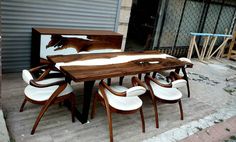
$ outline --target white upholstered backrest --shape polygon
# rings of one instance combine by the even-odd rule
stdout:
[[[147,91],[146,90],[144,87],[140,86],[136,86],[131,88],[130,88],[126,91],[126,95],[127,97],[138,96],[143,94]]]
[[[179,58],[180,61],[184,61],[187,62],[192,63],[190,59],[183,57]]]
[[[33,78],[31,74],[28,70],[23,70],[22,73],[22,77],[24,81],[28,84],[29,84],[30,80],[34,79]]]
[[[183,79],[180,79],[176,80],[172,82],[172,86],[173,88],[177,88],[181,87],[186,86],[187,81]]]

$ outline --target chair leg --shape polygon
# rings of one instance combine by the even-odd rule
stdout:
[[[94,96],[92,107],[91,115],[90,118],[93,119],[96,113],[96,109],[97,99],[97,95],[100,95],[96,93]]]
[[[159,128],[159,123],[158,120],[159,122],[158,117],[158,113],[157,106],[157,102],[156,98],[154,98],[153,103],[155,115],[156,124],[156,128]]]
[[[37,127],[39,123],[45,112],[46,112],[50,105],[50,103],[46,103],[42,108],[36,120],[32,129],[31,134],[32,136],[34,134]]]
[[[112,123],[112,118],[111,113],[109,107],[106,107],[107,116],[108,120],[109,128],[110,142],[113,142],[113,136]]]
[[[145,130],[145,124],[143,112],[142,107],[140,109],[140,113],[142,125],[142,131],[144,134]]]
[[[23,112],[23,109],[27,101],[25,97],[23,101],[23,102],[20,108],[20,112]]]
[[[179,105],[181,117],[181,121],[182,120],[184,119],[182,106],[181,100],[179,100]]]

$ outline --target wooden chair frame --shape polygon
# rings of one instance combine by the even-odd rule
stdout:
[[[44,101],[36,101],[29,98],[25,95],[25,97],[22,104],[20,108],[20,112],[22,112],[27,101],[28,101],[34,104],[38,104],[43,105],[39,114],[37,118],[31,131],[32,136],[33,135],[40,121],[44,114],[47,110],[52,104],[64,102],[65,100],[69,100],[71,103],[71,108],[72,122],[75,122],[74,116],[76,115],[74,114],[75,108],[75,95],[73,92],[63,96],[58,96],[66,87],[67,86],[67,82],[63,81],[59,81],[48,84],[39,84],[35,81],[39,81],[42,80],[47,76],[51,69],[48,65],[42,65],[44,66],[39,66],[31,69],[29,70],[31,74],[32,73],[38,71],[43,68],[46,68],[45,72],[41,74],[41,76],[36,79],[30,80],[30,85],[31,85],[38,88],[51,87],[49,86],[59,85],[59,86],[53,93],[48,100]]]
[[[187,81],[184,76],[180,76],[177,72],[171,71],[169,75],[168,77],[167,75],[167,82],[169,80],[173,81],[172,82],[176,80],[183,79]],[[190,97],[190,89],[189,82],[186,82],[187,89],[188,95],[189,99]]]
[[[181,115],[180,118],[182,121],[184,117],[183,115],[183,111],[182,106],[181,99],[171,101],[165,100],[159,98],[154,95],[154,92],[150,84],[150,81],[152,81],[159,85],[163,87],[171,88],[173,86],[170,84],[162,84],[155,79],[150,77],[151,76],[147,75],[145,77],[145,81],[149,89],[152,101],[154,109],[155,117],[156,124],[156,128],[159,128],[158,115],[157,105],[157,101],[160,101],[166,103],[170,103],[170,104],[174,103],[178,103],[179,104],[180,112]]]
[[[96,93],[94,97],[92,109],[91,114],[91,119],[93,119],[95,115],[96,111],[96,104],[98,100],[106,110],[108,121],[109,126],[109,130],[110,142],[113,142],[113,138],[112,121],[112,115],[110,114],[114,113],[125,114],[129,114],[136,113],[138,110],[140,113],[140,114],[142,125],[142,131],[144,134],[145,130],[145,124],[144,117],[143,113],[142,106],[139,108],[134,110],[126,111],[119,110],[110,106],[105,92],[104,90],[106,89],[108,90],[115,95],[119,96],[124,97],[126,96],[126,92],[117,92],[113,90],[102,80],[99,84],[99,88],[101,91],[102,96],[100,96],[98,92]],[[139,85],[145,88],[144,84],[136,77],[133,77],[132,80],[132,85],[135,86]]]

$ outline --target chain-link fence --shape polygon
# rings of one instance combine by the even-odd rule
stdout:
[[[190,32],[206,33],[223,34],[232,34],[232,31],[230,31],[234,19],[236,8],[236,0],[166,0],[167,4],[167,8],[164,12],[163,18],[158,21],[164,23],[161,24],[159,36],[155,36],[156,44],[154,41],[154,48],[166,53],[171,54],[175,56],[186,56],[190,41],[191,35],[190,37]],[[198,38],[198,43],[201,47],[202,43],[202,40]],[[216,45],[220,44],[222,39],[218,39]]]

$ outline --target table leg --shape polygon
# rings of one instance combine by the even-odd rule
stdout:
[[[107,78],[107,83],[110,87],[111,83],[111,78]]]
[[[187,85],[188,97],[190,97],[190,91],[188,77],[184,66],[182,69],[183,75],[184,73],[184,78],[187,82]]]
[[[119,85],[121,85],[122,87],[124,76],[123,76],[119,78]]]
[[[83,121],[83,117],[81,113],[79,112],[77,108],[75,108],[74,113],[75,113],[75,117],[82,123]],[[71,105],[69,101],[64,101],[64,105],[71,111]],[[67,77],[66,76],[65,81],[68,82],[70,85],[71,83],[71,78]]]
[[[95,82],[95,80],[91,81],[85,81],[84,84],[84,98],[82,112],[82,118],[83,118],[81,122],[83,124],[87,122],[88,118],[89,111],[91,99],[93,87]]]

